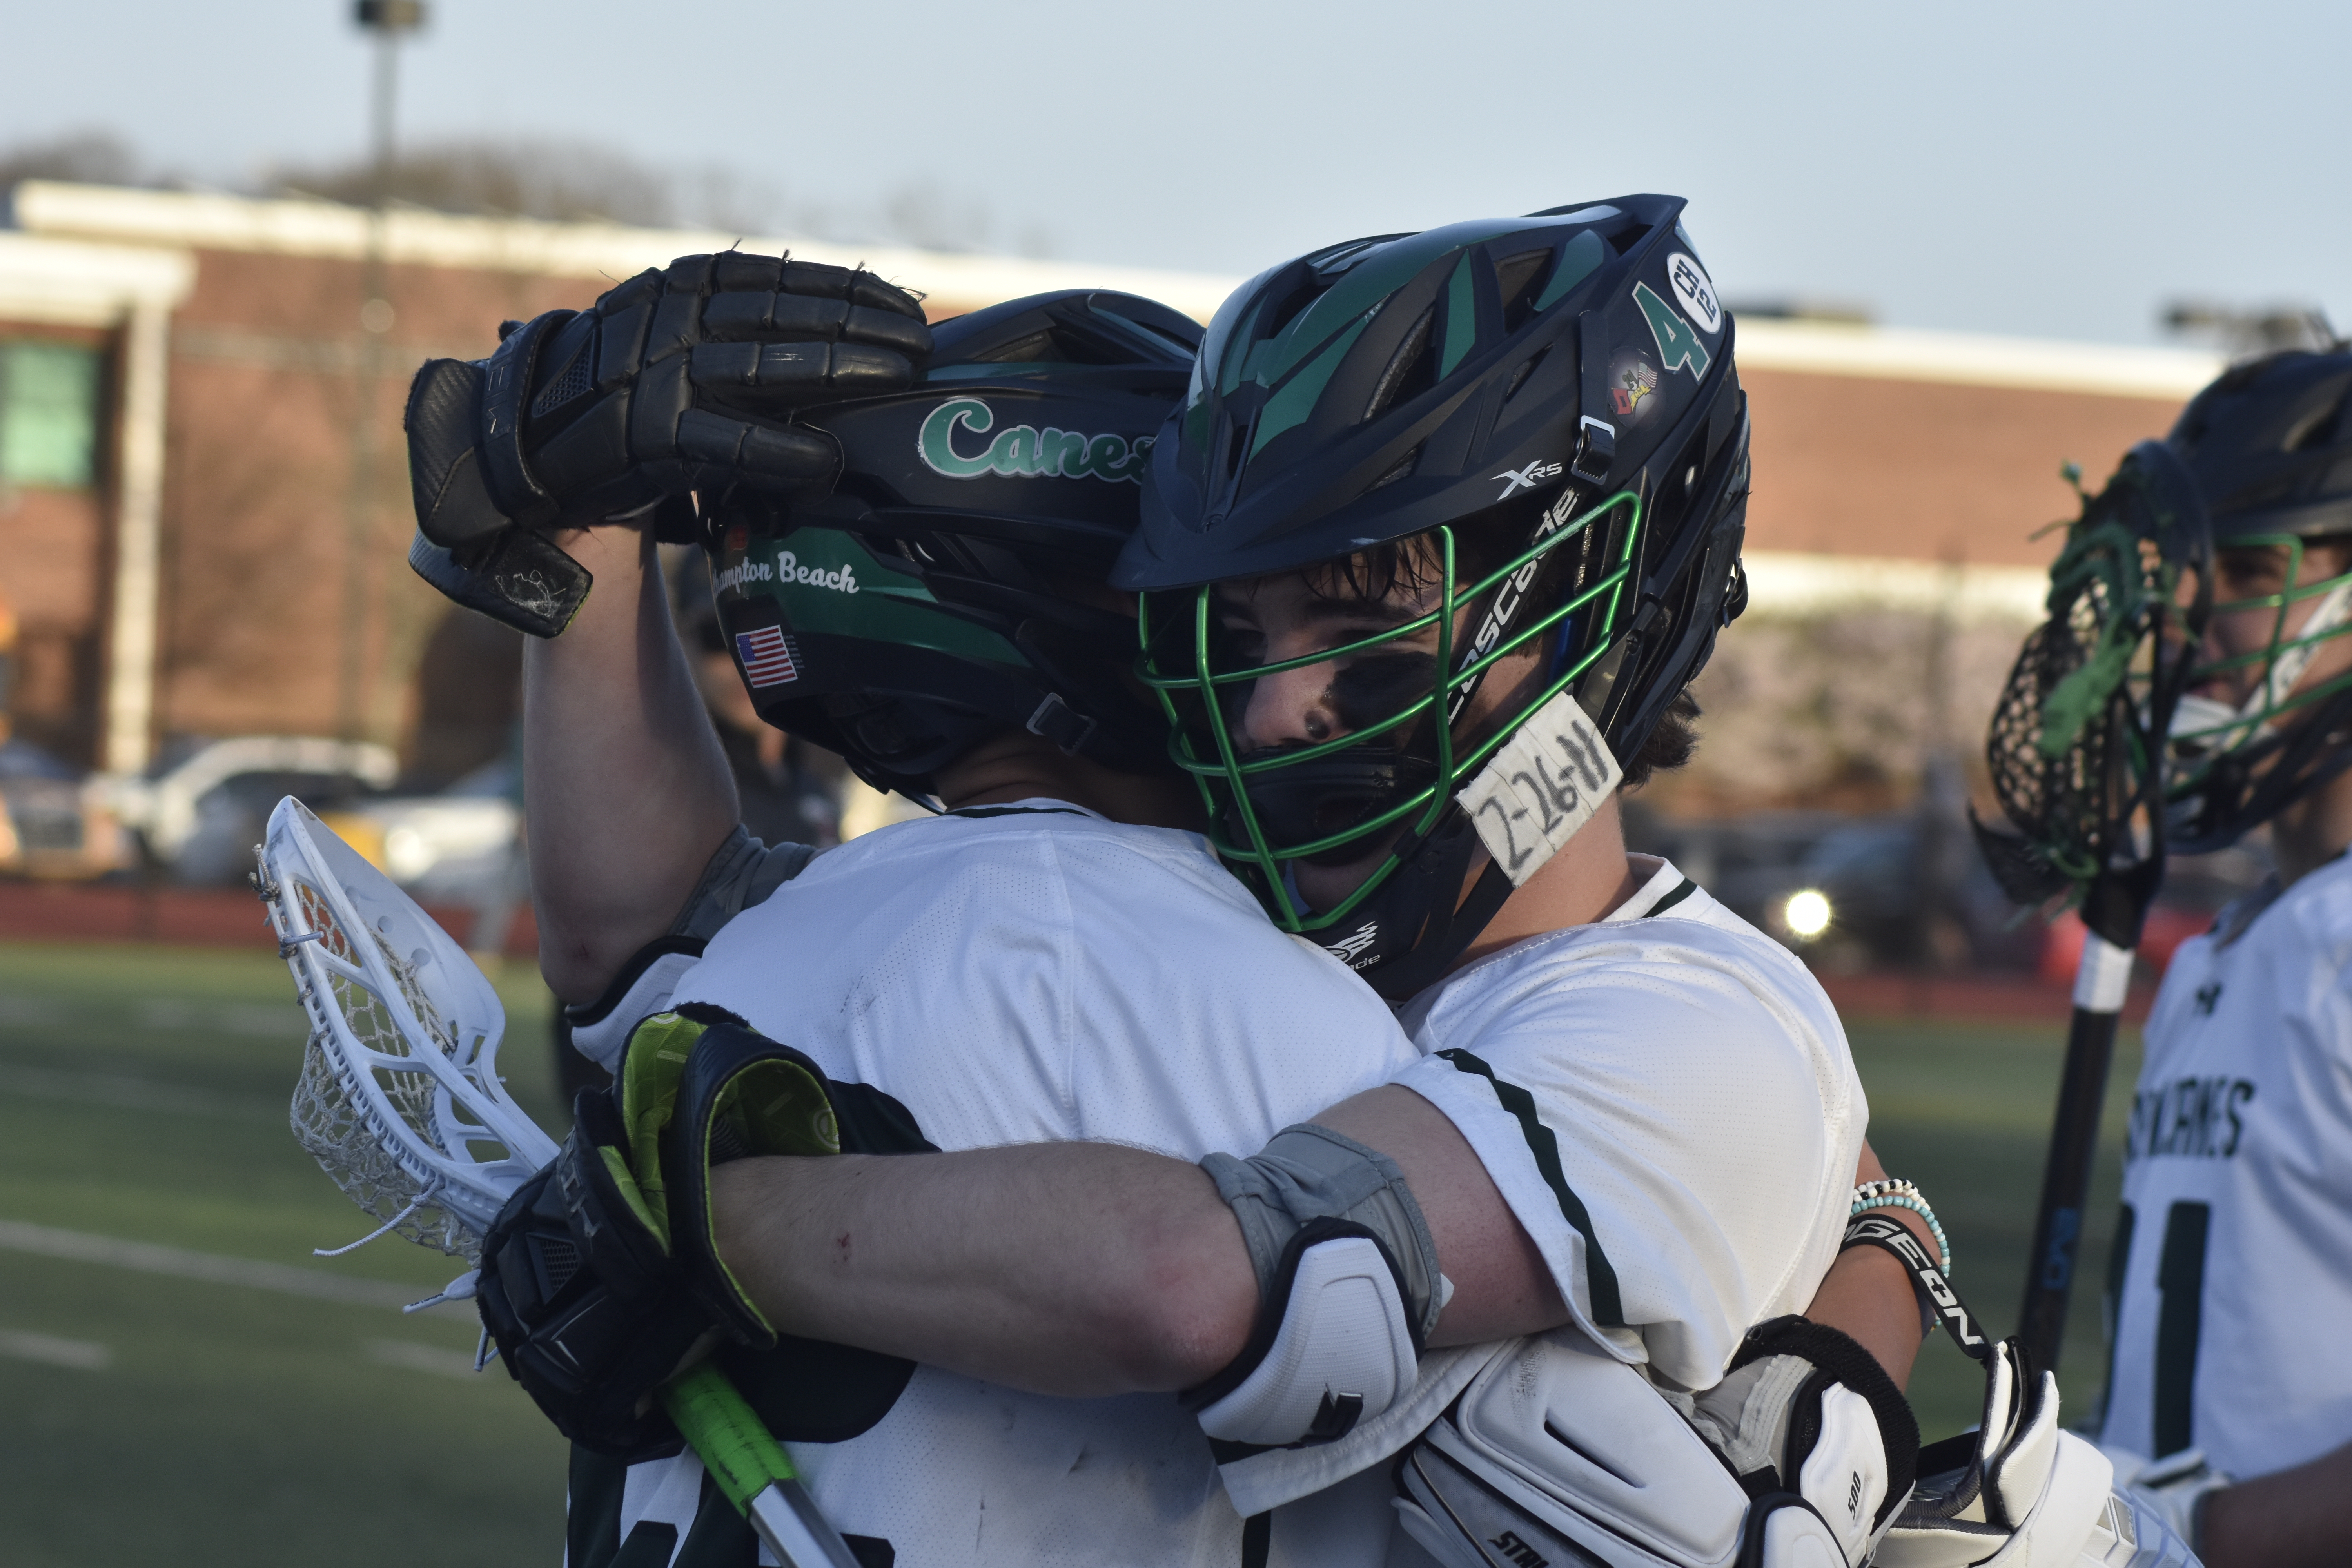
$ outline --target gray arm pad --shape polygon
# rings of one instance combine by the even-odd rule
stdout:
[[[1422,1212],[1393,1160],[1334,1131],[1310,1122],[1284,1129],[1259,1153],[1245,1160],[1217,1152],[1200,1162],[1239,1221],[1264,1296],[1292,1238],[1310,1220],[1328,1217],[1360,1224],[1375,1235],[1401,1270],[1405,1309],[1417,1342],[1425,1340],[1452,1289],[1439,1270],[1437,1251]]]
[[[701,879],[669,929],[669,935],[709,939],[737,914],[767,900],[782,883],[800,874],[819,851],[797,843],[766,847],[739,824],[711,858]]]
[[[714,855],[668,932],[639,950],[593,1004],[565,1008],[572,1045],[581,1054],[610,1070],[616,1070],[631,1032],[643,1018],[666,1008],[684,973],[698,961],[709,939],[737,914],[761,902],[806,867],[818,852],[809,847],[788,844],[768,848],[739,824]]]

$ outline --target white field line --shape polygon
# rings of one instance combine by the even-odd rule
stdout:
[[[112,1362],[112,1352],[103,1344],[27,1331],[0,1330],[0,1356],[71,1369],[89,1371],[104,1371]]]
[[[165,997],[141,1002],[132,1012],[133,1026],[140,1030],[173,1031],[197,1030],[249,1037],[301,1039],[309,1029],[305,1016],[297,1005],[270,1003],[219,1003]],[[79,1015],[64,1002],[51,997],[0,997],[0,1026],[24,1027],[56,1026],[76,1022]]]
[[[244,1287],[336,1303],[395,1310],[434,1293],[432,1289],[73,1231],[15,1220],[0,1219],[0,1249],[209,1283]]]
[[[9,1064],[0,1066],[0,1095],[133,1110],[259,1121],[282,1121],[288,1114],[283,1107],[249,1097],[227,1095],[191,1086],[173,1085],[139,1077],[73,1072]]]
[[[405,1341],[373,1339],[364,1342],[367,1359],[379,1364],[439,1376],[471,1379],[477,1375],[473,1352]]]

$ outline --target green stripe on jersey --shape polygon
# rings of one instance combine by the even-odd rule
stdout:
[[[1662,897],[1658,902],[1640,918],[1651,918],[1663,913],[1683,901],[1698,890],[1698,885],[1686,876],[1677,886]]]
[[[1540,1173],[1553,1192],[1565,1218],[1584,1239],[1588,1293],[1595,1322],[1607,1327],[1624,1327],[1619,1280],[1597,1237],[1588,1210],[1565,1180],[1555,1133],[1539,1121],[1531,1094],[1525,1089],[1500,1079],[1488,1064],[1465,1049],[1449,1048],[1434,1053],[1463,1070],[1487,1078],[1502,1107],[1517,1119]]]

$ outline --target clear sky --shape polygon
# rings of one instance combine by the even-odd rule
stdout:
[[[771,0],[434,0],[431,27],[405,50],[400,113],[404,139],[506,133],[596,139],[663,167],[721,167],[806,207],[864,212],[912,184],[982,211],[1003,244],[1042,233],[1057,257],[1244,273],[1322,242],[1648,188],[1690,196],[1689,225],[1725,295],[1849,299],[1899,324],[2127,342],[2154,340],[2158,304],[2177,296],[2318,301],[2352,329],[2352,207],[2345,178],[2352,97],[2343,87],[2352,8],[2323,0],[1864,3],[1625,5],[1491,0],[1311,4],[1270,0],[1020,0],[806,5]],[[153,163],[233,185],[273,164],[353,155],[363,145],[368,57],[342,0],[0,0],[0,146],[93,126],[119,131]]]

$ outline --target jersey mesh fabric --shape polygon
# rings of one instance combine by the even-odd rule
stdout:
[[[1603,921],[1531,937],[1460,972],[1416,1000],[1404,1017],[1424,1056],[1396,1079],[1435,1103],[1462,1131],[1544,1257],[1578,1326],[1661,1381],[1688,1389],[1712,1385],[1753,1323],[1804,1309],[1836,1254],[1868,1113],[1834,1008],[1801,963],[1663,863],[1634,897]]]
[[[2352,1440],[2352,861],[2340,858],[2305,876],[2257,913],[2236,909],[2175,952],[2150,1017],[2127,1138],[2124,1198],[2130,1218],[2128,1237],[2118,1234],[2120,1283],[2104,1442],[2145,1454],[2198,1446],[2213,1465],[2242,1479],[2298,1465]]]
[[[1055,802],[1030,802],[1026,810],[903,822],[835,848],[719,932],[676,999],[715,1003],[813,1056],[833,1077],[880,1086],[908,1105],[930,1142],[949,1150],[1048,1139],[1116,1140],[1192,1159],[1213,1151],[1256,1151],[1279,1129],[1392,1076],[1413,1052],[1384,1005],[1328,953],[1278,932],[1196,836],[1114,824]],[[900,1564],[1220,1564],[1240,1561],[1242,1523],[1220,1489],[1199,1426],[1165,1394],[1075,1402],[1032,1395],[924,1367],[877,1426],[844,1444],[790,1446],[819,1504],[843,1531],[888,1540]]]

